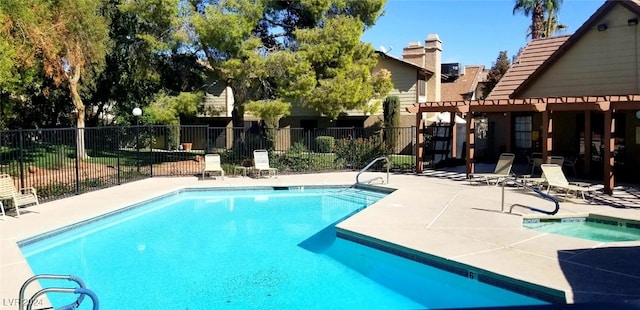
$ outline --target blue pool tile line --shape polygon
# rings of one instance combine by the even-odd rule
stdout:
[[[562,223],[582,223],[588,220],[586,219],[588,218],[584,218],[580,217],[581,218],[564,218],[562,219]]]
[[[430,254],[413,250],[394,244],[375,239],[349,231],[342,230],[337,227],[336,232],[337,237],[357,243],[420,263],[426,265],[453,273],[470,279],[475,280],[533,298],[555,304],[566,304],[566,299],[564,292],[503,276],[460,263],[455,262]]]
[[[185,188],[178,191],[183,192],[187,192],[210,191],[236,191],[259,190],[280,190],[284,189],[291,190],[318,189],[344,189],[352,187],[351,185],[307,185],[301,186],[298,185],[294,186],[246,186],[240,187],[236,186],[232,187],[195,187]]]

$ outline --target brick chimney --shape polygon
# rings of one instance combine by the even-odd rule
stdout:
[[[424,48],[418,41],[410,42],[408,46],[403,49],[402,59],[406,61],[426,69],[435,73],[427,82],[427,101],[441,101],[441,63],[442,43],[437,34],[429,34],[426,39]]]
[[[424,68],[434,72],[434,76],[427,81],[427,101],[441,101],[441,65],[442,43],[437,34],[429,34],[425,42],[425,63]]]
[[[414,41],[409,43],[409,45],[403,49],[402,59],[406,61],[414,64],[421,67],[425,68],[425,50],[419,41]]]

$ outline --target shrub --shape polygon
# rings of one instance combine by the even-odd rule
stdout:
[[[287,167],[289,170],[298,172],[302,171],[306,171],[309,167],[309,154],[307,149],[302,142],[295,142],[284,155],[283,161],[283,165]]]
[[[52,184],[44,186],[35,186],[37,194],[40,199],[53,198],[63,196],[70,194],[75,194],[76,192],[75,186],[72,184],[68,184],[59,183],[55,184]]]
[[[335,147],[335,138],[331,136],[319,136],[315,138],[315,142],[319,152],[324,153],[328,153],[333,152],[333,151]]]
[[[79,184],[80,191],[88,191],[90,190],[104,187],[106,184],[99,178],[87,178],[87,179],[80,181]]]
[[[343,166],[357,169],[362,168],[374,159],[384,155],[384,149],[382,140],[377,136],[373,136],[368,139],[364,138],[352,139],[340,139],[336,144],[336,161],[338,166]]]
[[[384,101],[384,135],[384,140],[387,146],[387,150],[391,153],[395,153],[395,149],[396,150],[399,132],[397,129],[399,127],[400,117],[400,102],[398,96],[388,96]]]

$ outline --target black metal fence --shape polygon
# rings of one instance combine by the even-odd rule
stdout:
[[[412,171],[415,166],[415,127],[380,129],[358,128],[331,128],[313,129],[291,128],[266,129],[260,128],[223,128],[203,126],[150,126],[48,129],[29,129],[0,131],[0,173],[9,174],[14,178],[17,187],[35,187],[41,201],[51,200],[154,176],[165,176],[198,175],[202,172],[204,153],[217,153],[221,155],[223,168],[227,175],[233,175],[236,166],[252,167],[253,151],[257,149],[270,149],[270,165],[279,169],[281,174],[306,173],[325,171],[358,170],[379,156],[388,156],[391,162],[391,169],[398,171]],[[371,169],[384,169],[381,163]]]

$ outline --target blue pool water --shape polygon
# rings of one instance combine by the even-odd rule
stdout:
[[[527,220],[523,223],[524,227],[544,232],[563,235],[578,238],[596,241],[605,242],[636,241],[640,241],[640,229],[628,227],[624,224],[612,223],[601,223],[597,222],[593,219],[587,218],[568,218],[554,221]],[[610,220],[604,222],[615,222]]]
[[[88,287],[98,295],[102,309],[348,309],[402,309],[540,304],[540,301],[336,237],[334,227],[336,223],[382,198],[384,194],[349,188],[299,188],[284,190],[265,190],[185,191],[155,199],[141,206],[50,236],[35,238],[20,243],[21,249],[35,274],[73,274],[83,279]],[[62,306],[73,300],[67,296],[49,294],[54,306]],[[88,299],[80,309],[92,309]],[[52,286],[50,282],[42,281],[42,286]]]

